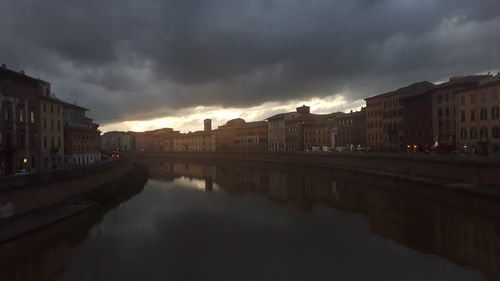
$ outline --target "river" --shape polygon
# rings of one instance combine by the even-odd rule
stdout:
[[[8,245],[14,254],[12,258],[0,258],[8,277],[14,280],[426,280],[452,281],[498,280],[500,245],[499,203],[490,200],[407,182],[371,177],[351,172],[296,166],[275,166],[262,163],[193,163],[143,159],[149,165],[150,175],[145,185],[138,186],[123,201],[108,207],[89,211]]]

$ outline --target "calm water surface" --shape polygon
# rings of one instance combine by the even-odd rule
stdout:
[[[381,179],[367,178],[347,173],[299,168],[225,164],[208,165],[162,161],[149,161],[151,177],[141,192],[107,212],[80,219],[73,231],[38,251],[39,258],[33,258],[24,268],[33,268],[45,278],[21,280],[314,280],[497,280],[499,219],[489,216],[499,205],[484,199],[469,200],[463,195]]]

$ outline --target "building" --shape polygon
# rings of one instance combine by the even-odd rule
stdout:
[[[64,107],[63,111],[64,117],[64,143],[65,165],[70,166],[92,164],[99,163],[101,158],[100,152],[101,150],[101,145],[100,132],[98,129],[98,124],[94,123],[92,119],[88,118],[85,113],[89,110],[77,105],[64,102]]]
[[[173,151],[183,151],[188,152],[199,151],[197,152],[206,151],[213,151],[214,148],[212,144],[214,136],[211,132],[199,131],[194,132],[190,132],[185,134],[180,134],[173,137]]]
[[[240,127],[235,129],[235,135],[234,144],[237,151],[267,151],[267,145],[268,141],[267,136],[268,132],[267,125],[267,121],[259,121],[255,122],[246,122]]]
[[[484,78],[480,80],[478,85],[472,89],[456,92],[455,96],[457,103],[457,124],[458,148],[469,153],[477,153],[487,155],[492,153],[496,154],[500,153],[500,117],[499,113],[500,103],[500,74],[495,75],[497,76]]]
[[[360,111],[352,112],[345,114],[339,114],[337,118],[337,128],[335,134],[335,146],[344,147],[348,147],[352,149],[355,149],[359,147],[366,147],[366,111],[364,107]]]
[[[268,121],[268,150],[271,151],[304,151],[304,141],[303,126],[306,118],[308,118],[310,114],[310,108],[304,105],[301,107],[296,108],[296,112],[281,113],[265,119]]]
[[[128,132],[118,131],[105,132],[101,137],[101,149],[110,152],[117,151],[121,151],[126,152],[132,150],[134,143],[134,139],[133,134]]]
[[[57,169],[64,166],[64,120],[63,116],[64,102],[56,98],[50,91],[50,83],[39,83],[40,91],[39,90],[40,108],[39,106],[40,113],[40,158],[41,162],[40,169],[46,171]]]
[[[40,157],[40,118],[39,87],[40,83],[45,83],[44,81],[27,76],[23,71],[17,72],[7,69],[5,65],[0,66],[0,175],[5,175],[12,174],[15,170],[24,168],[35,170],[39,169]]]
[[[403,124],[405,125],[405,129],[403,132],[403,145],[408,152],[429,151],[434,142],[433,133],[433,114],[432,89],[423,93],[417,93],[403,97],[400,101],[403,108]]]
[[[214,135],[215,139],[215,151],[237,151],[237,146],[235,145],[236,133],[236,129],[244,127],[246,122],[242,118],[233,119],[228,121],[223,125],[218,127],[217,129],[212,131]]]
[[[304,120],[303,132],[304,138],[304,146],[308,149],[314,146],[321,147],[331,147],[335,146],[335,133],[337,130],[337,121],[340,116],[344,115],[344,113],[338,112],[337,113],[327,114],[326,115],[310,114],[308,118]]]
[[[432,122],[433,140],[434,144],[440,144],[455,145],[457,137],[456,132],[457,117],[456,110],[456,92],[475,88],[479,84],[479,80],[489,77],[485,75],[475,75],[477,76],[454,77],[450,78],[447,82],[439,84],[432,89]]]
[[[426,81],[422,81],[396,90],[379,95],[371,97],[365,99],[366,103],[366,142],[369,149],[372,150],[398,152],[405,151],[404,132],[405,128],[403,110],[401,100],[406,97],[423,93],[432,88],[434,84]]]

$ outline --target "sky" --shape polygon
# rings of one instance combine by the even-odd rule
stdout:
[[[500,0],[316,0],[312,1],[300,0],[163,0],[1,0],[0,5],[0,63],[5,63],[9,69],[26,71],[28,75],[51,82],[52,90],[57,97],[90,108],[89,116],[101,124],[101,130],[145,130],[166,127],[173,127],[184,132],[202,129],[203,119],[213,118],[215,127],[232,118],[242,117],[249,121],[262,120],[280,112],[292,111],[296,106],[309,105],[315,114],[356,109],[363,105],[363,98],[383,93],[419,81],[444,81],[453,76],[467,75],[499,70],[500,60]]]

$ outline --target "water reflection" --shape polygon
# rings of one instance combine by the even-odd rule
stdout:
[[[396,180],[362,175],[346,171],[336,171],[294,166],[276,166],[263,163],[187,163],[143,158],[150,168],[151,176],[144,189],[138,187],[129,201],[113,209],[87,213],[59,225],[50,238],[27,238],[0,249],[0,266],[9,265],[7,280],[146,280],[463,280],[498,280],[499,234],[499,204],[491,200]]]
[[[290,204],[304,210],[311,210],[314,206],[321,205],[361,214],[367,218],[369,230],[379,236],[424,253],[442,257],[464,268],[474,268],[485,272],[486,277],[466,280],[500,280],[499,264],[500,242],[499,204],[492,200],[467,194],[447,191],[428,186],[394,180],[364,176],[348,171],[331,171],[300,167],[282,167],[246,164],[242,166],[220,163],[212,164],[176,163],[148,159],[153,174],[164,173],[174,178],[185,175],[189,171],[189,176],[203,179],[207,182],[216,182],[218,187],[233,194],[258,193],[264,194],[273,201]]]

